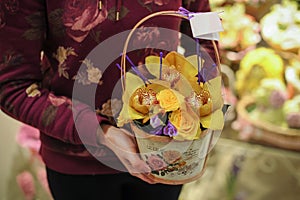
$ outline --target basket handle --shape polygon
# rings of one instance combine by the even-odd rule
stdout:
[[[135,30],[146,21],[154,17],[159,16],[173,16],[178,17],[189,20],[188,16],[187,16],[183,14],[179,11],[159,11],[161,12],[156,12],[146,16],[146,17],[143,18],[138,22],[136,24],[129,33],[125,42],[121,58],[121,80],[123,92],[125,90],[126,70],[126,54],[129,42]],[[218,51],[218,49],[215,41],[211,39],[215,53],[217,64],[217,66],[220,72],[221,67],[220,58]]]

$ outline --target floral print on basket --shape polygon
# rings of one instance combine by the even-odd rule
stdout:
[[[179,151],[173,150],[168,150],[160,152],[159,152],[155,154],[151,153],[150,155],[146,156],[146,161],[152,170],[152,174],[154,174],[162,177],[168,175],[172,174],[178,176],[182,175],[183,176],[193,172],[193,169],[197,167],[200,164],[197,162],[193,162],[189,164],[184,160],[182,159],[182,155]]]

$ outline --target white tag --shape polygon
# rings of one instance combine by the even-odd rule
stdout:
[[[194,38],[204,39],[211,40],[219,40],[219,32],[220,32],[224,30],[222,26],[222,24],[217,12],[207,12],[203,13],[190,13],[189,15],[191,27]]]

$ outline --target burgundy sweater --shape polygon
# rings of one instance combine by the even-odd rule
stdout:
[[[164,10],[177,10],[182,5],[182,1],[176,0],[101,0],[0,0],[0,78],[1,110],[15,119],[35,127],[40,130],[40,138],[42,142],[40,153],[47,167],[60,172],[70,174],[95,174],[116,173],[117,171],[96,160],[119,162],[115,155],[107,148],[100,145],[96,133],[100,123],[104,122],[114,124],[113,115],[120,107],[120,95],[112,96],[112,92],[120,77],[120,71],[115,64],[120,62],[119,57],[104,66],[99,63],[111,54],[120,53],[123,40],[114,39],[110,46],[94,51],[92,50],[107,39],[125,30],[131,29],[139,20],[153,12]],[[180,28],[181,20],[175,17],[158,17],[145,23],[144,28],[140,29],[133,40],[132,45],[144,43],[146,48],[149,43],[159,44],[161,48],[175,49],[178,43],[176,35],[171,35],[165,38],[161,37],[159,27],[176,30]],[[195,1],[185,1],[184,7],[192,11],[209,11],[209,5],[207,0],[197,0]],[[134,63],[142,62],[145,55],[155,53],[155,51],[146,49],[129,54]],[[184,33],[190,34],[189,28],[184,28]],[[120,94],[120,91],[116,90],[115,94]],[[98,8],[101,1],[102,9]],[[153,28],[145,28],[152,25]]]

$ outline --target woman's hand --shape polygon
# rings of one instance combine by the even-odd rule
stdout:
[[[146,182],[152,184],[157,183],[151,179],[149,175],[151,171],[150,167],[139,157],[138,151],[137,144],[134,137],[131,133],[124,129],[117,128],[110,125],[102,124],[101,126],[103,133],[101,130],[99,134],[100,138],[100,143],[106,146],[113,151],[126,168],[130,174],[139,178]]]

